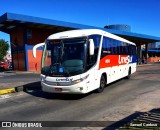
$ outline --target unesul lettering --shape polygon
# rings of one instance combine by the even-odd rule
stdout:
[[[119,55],[118,63],[121,64],[127,64],[131,62],[132,62],[132,57],[130,56],[123,56]]]
[[[73,79],[66,78],[62,79],[58,79],[57,77],[56,81],[72,81]]]

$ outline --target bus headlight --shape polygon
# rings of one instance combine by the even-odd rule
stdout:
[[[76,84],[81,82],[88,78],[89,77],[89,73],[88,75],[82,78],[75,80],[70,83],[75,84]]]

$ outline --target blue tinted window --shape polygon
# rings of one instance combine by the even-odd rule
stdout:
[[[90,34],[89,39],[93,39],[95,47],[98,48],[99,48],[101,37],[101,35],[91,35]]]
[[[123,42],[113,39],[105,37],[103,37],[102,50],[101,57],[103,57],[108,54],[117,55],[121,55],[119,54],[124,55],[129,55],[129,54],[131,55],[136,54],[136,47],[133,45],[131,45],[125,42]]]
[[[129,45],[129,54],[131,55],[135,55],[136,53],[136,46],[132,45]]]
[[[105,37],[103,39],[102,50],[109,52],[111,53],[109,54],[118,54],[122,51],[120,49],[121,45],[121,42],[117,40]]]

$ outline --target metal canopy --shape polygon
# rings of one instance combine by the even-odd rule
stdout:
[[[9,13],[4,13],[0,18],[0,31],[2,31],[6,33],[10,33],[13,29],[18,28],[23,28],[27,27],[34,28],[47,29],[51,30],[55,29],[61,31],[66,30],[77,29],[81,29],[85,28],[87,29],[94,28],[96,27],[86,25],[78,24],[67,22],[60,21],[48,19],[36,17],[24,15]]]
[[[148,35],[136,33],[128,32],[121,31],[109,29],[104,29],[109,32],[120,36],[131,41],[135,43],[144,43],[142,44],[147,43],[152,43],[160,41],[160,37],[159,37]]]
[[[118,35],[131,41],[139,44],[143,43],[151,43],[160,41],[160,37],[158,37],[147,35],[135,33],[130,32],[126,32],[117,30],[102,28],[97,27],[93,26],[79,24],[67,22],[54,20],[42,18],[30,16],[17,14],[11,13],[6,13],[1,16],[0,17],[0,31],[10,34],[12,30],[16,29],[17,28],[25,29],[26,28],[34,28],[48,30],[53,30],[57,32],[68,30],[79,29],[101,29],[114,34]]]

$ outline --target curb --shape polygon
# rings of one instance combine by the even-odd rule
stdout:
[[[2,95],[10,93],[15,93],[16,91],[16,89],[14,88],[7,88],[9,89],[4,89],[0,90],[0,95]]]
[[[15,72],[15,74],[40,74],[40,72]]]
[[[13,88],[4,89],[0,90],[0,95],[2,95],[6,94],[19,92],[23,91],[26,92],[32,90],[41,90],[41,87],[39,86],[27,86],[27,87],[23,85],[22,86],[18,86]]]
[[[34,72],[30,71],[29,72],[27,71],[7,71],[3,73],[8,73],[21,74],[40,74],[42,72],[38,71],[34,71],[36,72],[32,71]]]

